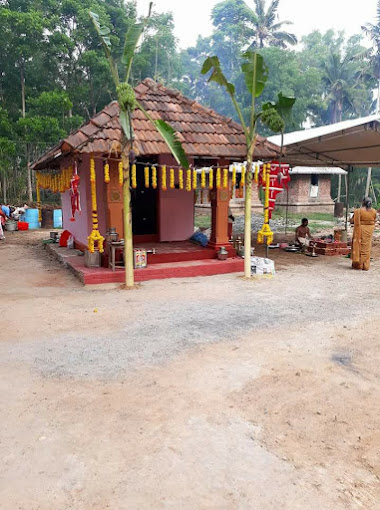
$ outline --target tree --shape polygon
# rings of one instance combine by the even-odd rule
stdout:
[[[376,24],[368,23],[362,26],[362,30],[365,35],[370,39],[372,45],[372,49],[361,54],[368,58],[368,72],[375,78],[377,85],[377,102],[376,111],[380,113],[380,0],[378,0],[377,7]]]
[[[250,48],[262,48],[266,46],[277,46],[285,49],[289,45],[293,45],[297,44],[297,39],[295,35],[284,30],[284,26],[293,24],[289,21],[278,21],[278,9],[280,0],[271,0],[266,10],[266,0],[254,0],[254,8],[249,7],[243,0],[226,0],[214,7],[212,15],[214,23],[217,28],[224,29],[234,23],[236,26],[238,36],[247,37],[250,41]]]
[[[121,156],[123,167],[124,234],[125,240],[124,246],[125,274],[125,282],[126,288],[134,288],[132,214],[130,184],[130,164],[134,162],[135,156],[133,149],[134,137],[132,123],[132,113],[136,108],[140,109],[148,120],[153,124],[164,140],[178,163],[186,169],[189,165],[183,148],[175,133],[174,129],[161,119],[154,120],[136,99],[133,89],[130,84],[133,61],[139,42],[146,28],[149,19],[151,15],[152,3],[150,3],[148,17],[130,26],[125,37],[124,50],[122,61],[125,66],[126,72],[125,82],[120,82],[118,69],[111,53],[111,32],[109,28],[101,25],[99,17],[96,13],[90,12],[90,17],[101,40],[104,51],[108,61],[117,92],[120,111],[119,117],[122,130],[122,143]]]
[[[277,103],[265,103],[260,111],[256,107],[256,99],[263,93],[268,77],[268,69],[262,56],[256,52],[248,51],[243,54],[243,60],[241,67],[247,89],[251,97],[251,108],[248,123],[245,122],[241,107],[236,98],[234,85],[228,81],[223,73],[218,56],[208,57],[204,62],[201,73],[205,75],[209,74],[208,81],[213,81],[223,87],[230,97],[240,121],[245,136],[247,152],[247,167],[245,183],[245,218],[244,241],[244,273],[246,278],[251,278],[251,207],[252,185],[252,166],[257,134],[257,123],[260,118],[272,131],[283,133],[285,126],[283,118],[291,109],[296,99],[284,97],[280,92]]]

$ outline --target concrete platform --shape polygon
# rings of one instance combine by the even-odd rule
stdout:
[[[150,263],[146,268],[134,270],[135,282],[139,282],[157,279],[178,278],[202,276],[208,276],[239,272],[243,272],[244,268],[244,260],[239,257],[232,257],[224,261],[220,261],[216,259],[184,260],[177,262]],[[66,267],[74,273],[84,285],[92,285],[116,283],[123,283],[125,279],[124,268],[117,267],[115,271],[107,268],[89,268],[84,265],[84,256],[77,250],[70,250],[60,247],[56,244],[46,244],[46,249],[53,255]]]

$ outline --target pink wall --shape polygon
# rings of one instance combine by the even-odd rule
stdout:
[[[63,229],[70,231],[76,241],[87,245],[87,238],[91,232],[92,228],[92,211],[90,181],[90,155],[81,155],[82,160],[78,167],[78,173],[80,177],[80,193],[81,213],[76,213],[74,222],[70,222],[71,214],[71,208],[70,191],[61,194],[63,221]],[[103,164],[101,160],[95,159],[97,198],[99,229],[101,234],[105,237],[106,229],[106,197]]]
[[[189,192],[185,190],[175,189],[171,189],[168,187],[167,191],[163,191],[159,187],[158,199],[159,241],[180,241],[190,238],[194,231],[194,192]],[[178,165],[172,156],[168,155],[161,155],[159,158],[159,164],[164,164],[170,167],[170,165]],[[169,187],[169,177],[167,180]]]
[[[87,245],[87,238],[91,231],[91,210],[90,189],[88,176],[89,172],[89,159],[84,157],[82,162],[78,167],[78,174],[80,177],[80,195],[81,213],[76,212],[75,217],[75,221],[71,222],[71,207],[70,192],[67,191],[61,195],[63,220],[63,228],[71,233],[76,241]]]

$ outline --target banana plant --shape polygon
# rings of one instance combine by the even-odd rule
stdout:
[[[144,115],[155,127],[166,143],[171,153],[179,165],[186,169],[190,167],[184,150],[173,128],[162,120],[154,120],[136,98],[134,91],[130,83],[133,60],[137,47],[146,28],[151,15],[152,1],[149,5],[148,15],[140,21],[131,25],[126,34],[122,62],[126,69],[126,81],[120,82],[117,64],[114,60],[111,52],[112,48],[110,36],[111,32],[109,28],[101,24],[98,14],[90,11],[89,14],[103,47],[115,85],[120,109],[119,117],[122,130],[121,156],[123,167],[124,240],[125,280],[126,288],[134,288],[133,249],[132,216],[130,182],[130,166],[134,161],[135,155],[133,149],[134,138],[132,122],[132,114],[135,109],[140,109]]]
[[[279,94],[277,103],[267,103],[260,109],[256,109],[256,100],[261,95],[265,88],[269,72],[263,58],[258,52],[248,51],[242,55],[243,60],[241,68],[244,75],[245,83],[251,97],[251,108],[248,124],[243,117],[242,109],[237,100],[234,85],[228,81],[223,73],[218,56],[207,57],[200,72],[205,75],[209,74],[208,81],[216,82],[225,89],[232,101],[239,119],[245,136],[247,152],[247,169],[245,183],[245,212],[244,235],[244,277],[251,278],[251,215],[252,193],[252,166],[257,134],[257,125],[260,118],[273,132],[282,132],[285,126],[284,116],[293,105],[296,99]]]

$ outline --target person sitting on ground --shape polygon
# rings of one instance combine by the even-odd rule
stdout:
[[[308,226],[308,220],[307,218],[303,218],[300,226],[298,226],[295,232],[296,244],[302,247],[308,247],[312,238],[309,227]]]

